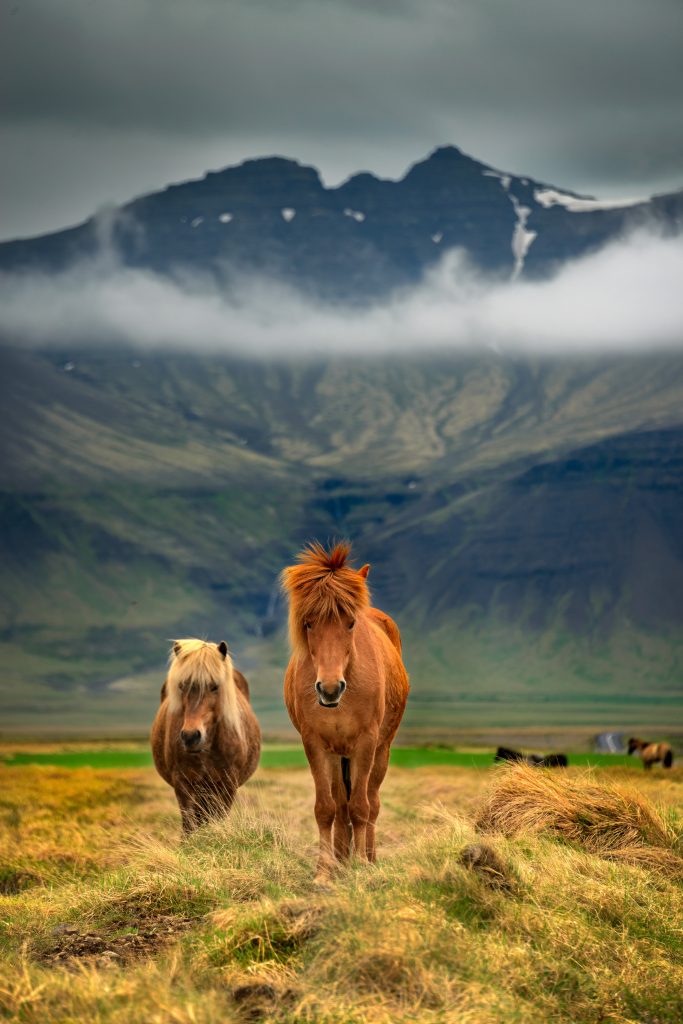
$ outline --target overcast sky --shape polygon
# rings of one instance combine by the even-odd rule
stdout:
[[[316,165],[331,185],[359,169],[395,178],[437,145],[452,143],[492,165],[586,193],[609,197],[646,195],[683,186],[683,0],[334,0],[0,0],[0,238],[36,234],[81,220],[100,207],[255,156],[277,153]]]

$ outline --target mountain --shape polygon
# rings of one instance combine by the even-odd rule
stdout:
[[[643,201],[605,203],[532,180],[499,171],[447,145],[412,167],[400,181],[382,180],[369,173],[356,174],[338,188],[325,188],[316,169],[279,157],[255,159],[143,197],[92,218],[80,226],[45,236],[0,244],[0,272],[33,269],[53,271],[115,249],[123,264],[168,273],[180,271],[209,274],[228,287],[252,274],[280,279],[315,297],[359,303],[379,298],[396,288],[418,282],[449,248],[463,248],[474,266],[500,278],[548,276],[565,262],[596,249],[633,228],[648,224],[666,232],[679,232],[683,224],[683,191]]]
[[[348,536],[360,561],[371,561],[375,600],[400,621],[413,687],[407,723],[415,735],[447,738],[454,727],[567,724],[667,728],[679,713],[683,655],[683,357],[672,352],[624,355],[541,358],[496,352],[308,357],[211,356],[199,351],[149,352],[93,336],[90,346],[69,345],[63,329],[32,350],[9,334],[0,339],[1,465],[0,691],[3,729],[102,730],[118,733],[146,727],[154,711],[169,638],[190,634],[227,638],[247,675],[266,731],[286,727],[280,684],[288,647],[277,575],[307,539]],[[228,290],[253,275],[278,278],[311,295],[358,307],[422,277],[447,249],[462,246],[473,264],[502,280],[548,276],[559,266],[642,224],[677,233],[683,221],[683,192],[628,204],[606,204],[492,168],[446,146],[393,182],[359,173],[337,188],[325,188],[316,170],[282,158],[254,160],[135,200],[70,230],[0,245],[0,271],[51,273],[102,254],[101,273],[120,264],[166,274],[210,274]]]
[[[453,354],[431,359],[312,359],[289,362],[98,349],[40,352],[0,349],[4,432],[0,592],[3,728],[126,731],[148,725],[156,699],[169,638],[180,635],[226,637],[250,679],[256,706],[267,732],[286,727],[280,684],[286,655],[285,614],[277,587],[277,573],[310,537],[350,536],[360,562],[370,561],[374,599],[399,619],[413,686],[407,723],[414,733],[432,738],[469,725],[575,724],[666,727],[680,713],[683,607],[683,361],[678,354],[566,360]]]

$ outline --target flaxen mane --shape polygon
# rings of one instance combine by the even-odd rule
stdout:
[[[193,638],[175,640],[170,651],[168,672],[166,680],[166,691],[169,703],[169,713],[173,714],[182,710],[182,688],[189,687],[196,692],[199,699],[212,684],[218,684],[220,692],[224,720],[238,735],[242,736],[242,723],[238,703],[234,678],[232,661],[228,653],[224,655],[217,644]]]
[[[297,653],[307,653],[305,624],[340,618],[344,613],[352,618],[370,605],[369,593],[365,577],[346,563],[351,550],[349,543],[338,543],[327,551],[320,542],[313,542],[305,547],[297,557],[299,564],[285,568],[281,576],[282,585],[289,598],[289,629],[292,648]]]

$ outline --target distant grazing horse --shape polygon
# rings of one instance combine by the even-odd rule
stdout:
[[[569,764],[566,755],[559,753],[552,753],[544,756],[536,754],[525,755],[518,751],[498,746],[494,759],[496,762],[505,761],[519,761],[533,766],[548,767],[565,767]]]
[[[654,743],[635,738],[630,738],[628,742],[628,753],[631,754],[637,751],[643,762],[645,769],[651,769],[652,765],[657,762],[662,762],[664,768],[670,768],[673,763],[673,753],[671,747],[666,742]]]
[[[525,755],[518,751],[499,746],[494,756],[494,761],[498,762],[503,761],[522,762],[531,765],[540,765],[543,761],[543,756],[535,754]]]
[[[261,735],[259,726],[250,704],[247,680],[233,667],[225,641],[217,644],[195,639],[182,639],[173,643],[167,677],[161,691],[161,703],[152,727],[151,740],[154,762],[161,777],[174,788],[181,814],[183,829],[187,834],[210,818],[229,812],[237,789],[253,774],[259,760]]]
[[[562,753],[551,753],[544,756],[542,762],[542,766],[549,767],[568,767],[568,759],[566,755]]]
[[[348,858],[352,836],[355,855],[375,860],[375,826],[380,807],[379,790],[387,770],[390,748],[406,706],[409,685],[401,654],[399,627],[386,614],[371,606],[367,584],[368,564],[355,571],[347,562],[351,545],[340,543],[328,550],[316,541],[299,553],[298,564],[284,569],[281,582],[289,600],[289,625],[292,654],[285,676],[284,699],[292,724],[300,732],[315,784],[315,814],[320,836],[318,877],[324,876],[336,860]]]

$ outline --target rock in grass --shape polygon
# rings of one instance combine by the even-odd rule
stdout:
[[[490,845],[481,842],[467,845],[460,853],[458,859],[460,864],[474,871],[491,887],[510,892],[514,887],[514,883],[507,865],[500,856]]]

